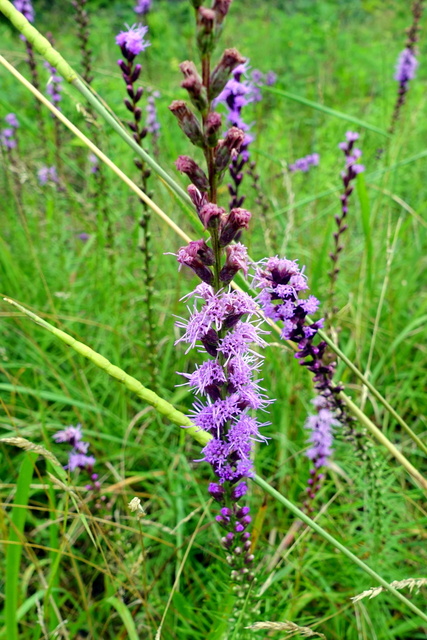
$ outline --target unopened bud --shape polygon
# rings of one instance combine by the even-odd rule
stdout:
[[[235,207],[224,221],[221,229],[219,243],[223,247],[230,243],[243,228],[247,229],[251,217],[251,213],[245,209]]]
[[[225,213],[225,209],[216,205],[212,203],[206,203],[202,208],[199,213],[199,217],[203,224],[206,229],[216,227],[221,216],[224,216]]]
[[[207,192],[209,189],[209,183],[208,179],[206,175],[193,159],[187,156],[179,156],[175,164],[178,170],[179,171],[186,174],[194,185],[202,192]]]
[[[226,249],[227,258],[222,270],[221,268],[219,279],[225,284],[229,284],[240,269],[242,269],[246,276],[248,271],[248,261],[247,250],[245,246],[239,243],[238,244],[227,246]]]
[[[216,15],[213,10],[200,6],[198,10],[197,23],[197,44],[202,56],[205,56],[213,51],[215,44],[215,35],[214,30]]]
[[[169,109],[177,119],[181,129],[194,145],[204,148],[205,146],[205,142],[202,128],[198,120],[194,114],[189,108],[185,101],[177,100],[171,103]]]
[[[233,127],[228,130],[224,139],[219,141],[215,149],[215,170],[220,177],[229,165],[233,154],[233,152],[238,152],[245,138],[245,133],[236,127]]]
[[[216,24],[221,25],[229,10],[232,0],[214,0],[212,8],[216,15]]]
[[[216,112],[209,112],[205,124],[205,132],[207,145],[211,147],[215,147],[218,141],[219,136],[222,123],[222,119],[220,114]]]
[[[202,280],[208,284],[212,284],[213,276],[212,272],[208,267],[214,264],[215,258],[214,254],[211,248],[207,246],[204,240],[199,240],[197,241],[192,241],[185,247],[180,248],[177,255],[177,259],[179,263],[190,267],[198,276]]]
[[[201,193],[194,184],[190,184],[187,189],[187,191],[192,201],[195,206],[199,215],[203,206],[208,203],[208,201],[205,193]]]
[[[220,61],[213,71],[210,78],[209,93],[209,99],[212,100],[220,94],[224,88],[232,72],[238,65],[243,64],[246,60],[236,49],[232,48],[233,49],[226,49]]]
[[[208,104],[206,89],[203,84],[202,79],[197,70],[193,62],[189,61],[185,61],[180,64],[180,68],[185,78],[181,85],[182,87],[186,89],[192,102],[196,107],[196,108],[202,112],[206,111]]]

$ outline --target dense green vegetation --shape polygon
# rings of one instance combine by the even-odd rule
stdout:
[[[1,444],[1,533],[5,563],[0,591],[15,599],[20,638],[154,638],[171,595],[162,633],[164,640],[287,637],[284,631],[243,631],[255,621],[291,621],[333,639],[415,640],[426,637],[427,625],[389,593],[355,604],[349,599],[376,584],[363,572],[311,530],[302,526],[291,545],[280,546],[296,518],[253,483],[250,489],[258,580],[244,616],[230,625],[233,597],[213,505],[206,490],[213,476],[208,465],[192,462],[200,457],[197,443],[102,371],[4,302],[0,306],[0,421],[2,437],[21,437],[44,447],[66,465],[66,447],[51,440],[55,431],[80,422],[102,484],[99,494],[85,490],[86,478],[79,471],[62,476],[51,461],[8,444]],[[365,173],[360,175],[351,202],[335,297],[339,310],[332,324],[341,348],[424,441],[426,430],[426,210],[425,26],[420,38],[420,66],[393,137],[387,135],[397,89],[392,73],[412,17],[407,2],[319,1],[248,3],[234,0],[220,46],[236,47],[261,71],[275,70],[279,81],[245,112],[257,137],[251,149],[270,210],[261,217],[249,178],[245,178],[246,207],[253,211],[252,227],[244,238],[255,261],[275,253],[305,264],[312,293],[327,303],[334,217],[339,211],[343,154],[337,147],[348,129],[359,131]],[[62,126],[60,151],[63,188],[39,184],[36,171],[57,161],[52,117],[42,108],[47,137],[41,138],[33,96],[0,66],[0,118],[13,111],[20,120],[18,153],[14,165],[3,151],[1,176],[0,291],[97,351],[150,388],[152,379],[146,345],[143,260],[138,244],[141,207],[137,197],[105,166],[106,189],[100,194],[83,145]],[[365,435],[377,457],[365,459],[337,432],[332,461],[312,513],[320,525],[388,581],[426,577],[426,494],[381,444]],[[313,395],[312,376],[295,361],[291,349],[272,331],[262,373],[267,394],[274,399],[264,432],[271,440],[257,448],[255,470],[296,505],[303,506],[309,467],[304,425]],[[187,414],[193,397],[176,372],[193,371],[196,354],[186,355],[174,322],[188,312],[181,298],[194,288],[197,279],[187,268],[179,271],[173,255],[184,242],[152,213],[150,222],[155,316],[155,392]],[[197,58],[192,11],[187,2],[156,0],[147,21],[152,45],[141,57],[143,86],[161,92],[157,105],[161,127],[157,160],[184,187],[188,182],[173,167],[178,155],[193,152],[166,106],[174,99],[185,98],[178,63]],[[135,21],[131,2],[88,2],[94,63],[93,88],[120,118],[127,119],[115,35],[124,25]],[[353,399],[422,474],[427,474],[426,456],[341,361],[337,376]],[[77,71],[81,68],[72,6],[35,1],[37,29],[54,35],[56,47]],[[138,182],[133,153],[99,117],[96,126],[100,148],[130,177]],[[192,238],[199,237],[181,202],[152,174],[149,185],[154,201]],[[0,53],[28,78],[24,44],[4,18],[0,23]],[[95,134],[83,97],[66,84],[61,111],[89,137]],[[287,172],[287,164],[313,151],[320,154],[320,165],[307,174]],[[146,513],[141,519],[126,506],[134,496],[140,497]],[[425,590],[404,594],[425,612]],[[1,619],[0,638],[7,640],[11,623],[4,614]],[[38,56],[42,91],[50,77]],[[219,193],[224,205],[229,198],[224,185]]]

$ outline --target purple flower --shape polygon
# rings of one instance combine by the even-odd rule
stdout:
[[[19,126],[19,122],[15,114],[14,113],[10,113],[6,115],[4,119],[7,124],[11,127],[14,128],[18,128]]]
[[[83,232],[79,234],[78,235],[77,237],[84,243],[86,243],[89,239],[91,237],[90,234],[86,233],[87,232]]]
[[[95,464],[96,460],[93,456],[88,456],[82,453],[74,452],[70,452],[69,457],[68,464],[64,467],[70,471],[73,471],[78,468],[83,469],[92,469]]]
[[[153,137],[154,141],[158,140],[160,128],[160,124],[157,117],[157,111],[155,103],[155,100],[159,98],[161,94],[157,91],[153,91],[147,100],[146,111],[146,126],[147,130]]]
[[[409,48],[405,48],[399,55],[394,78],[402,86],[406,87],[407,83],[415,77],[416,70],[419,64],[413,51]]]
[[[318,153],[313,153],[301,158],[297,160],[293,163],[289,165],[289,171],[292,172],[300,171],[304,173],[309,171],[310,167],[319,165],[320,157]]]
[[[69,444],[73,447],[82,440],[82,428],[79,423],[76,427],[70,426],[66,428],[55,433],[52,437],[57,443],[63,443],[65,442]]]
[[[37,171],[37,175],[38,179],[40,185],[43,186],[50,182],[57,184],[59,181],[56,168],[57,167],[51,166],[52,167],[44,166]]]
[[[317,396],[312,402],[316,408],[317,412],[307,417],[305,428],[311,432],[307,441],[313,445],[306,451],[306,456],[313,461],[314,469],[319,469],[320,467],[327,466],[328,460],[332,452],[333,434],[333,427],[340,427],[340,422],[335,418],[333,413],[330,408],[330,404],[327,399],[322,396]]]
[[[57,74],[56,68],[52,66],[49,62],[45,61],[44,66],[49,72],[51,74],[47,85],[46,91],[50,98],[52,103],[59,109],[59,103],[62,99],[61,93],[62,89],[62,84],[63,80],[61,76]]]
[[[152,0],[137,0],[137,4],[134,8],[135,13],[145,16],[150,10],[152,6]]]
[[[91,164],[90,171],[90,172],[94,174],[98,172],[99,170],[99,162],[98,158],[95,154],[91,153],[88,156],[89,163]]]
[[[0,144],[10,150],[17,147],[17,142],[15,136],[15,129],[11,127],[7,127],[0,131]]]
[[[128,54],[135,56],[145,50],[151,44],[147,41],[144,38],[148,31],[148,27],[140,24],[136,24],[131,27],[128,27],[128,31],[121,31],[116,37],[116,42],[121,48],[124,56],[128,58]]]
[[[13,4],[17,10],[21,12],[24,16],[30,23],[34,22],[35,15],[31,0],[14,0]]]

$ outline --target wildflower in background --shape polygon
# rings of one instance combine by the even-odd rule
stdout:
[[[99,171],[99,162],[98,158],[95,154],[91,153],[88,155],[88,159],[91,166],[90,167],[90,173],[95,174]]]
[[[401,111],[406,99],[406,95],[409,88],[409,82],[415,78],[415,74],[418,66],[416,44],[419,38],[420,25],[423,9],[423,0],[414,0],[411,7],[412,19],[412,23],[407,32],[407,39],[405,48],[399,55],[394,78],[399,84],[397,96],[390,124],[389,133],[393,133]]]
[[[157,91],[152,91],[147,99],[146,112],[146,122],[145,122],[147,131],[151,136],[154,154],[158,156],[158,142],[160,131],[161,126],[158,120],[156,104],[155,103],[156,99],[160,98],[160,93]]]
[[[17,144],[15,129],[12,127],[6,127],[0,131],[0,144],[9,150],[16,148]]]
[[[63,80],[61,76],[57,73],[56,68],[52,66],[49,62],[45,61],[43,66],[49,71],[50,75],[49,82],[48,80],[46,91],[49,96],[52,103],[57,109],[60,109],[59,104],[61,102],[62,98],[61,94],[62,90],[62,84]]]
[[[329,254],[332,262],[332,268],[328,275],[330,279],[329,301],[330,305],[330,310],[332,314],[336,313],[338,309],[334,306],[334,296],[337,277],[340,270],[338,266],[339,257],[343,247],[341,243],[341,237],[348,227],[345,221],[347,216],[349,199],[354,189],[353,183],[359,173],[363,172],[366,168],[359,161],[362,154],[361,150],[353,146],[359,137],[358,133],[349,131],[345,133],[346,140],[338,145],[345,155],[345,166],[344,170],[341,174],[344,190],[340,197],[341,205],[341,214],[336,216],[335,219],[337,230],[333,235],[334,241],[334,250]]]
[[[33,23],[35,18],[35,14],[33,6],[31,0],[14,0],[13,4],[16,9],[23,14],[26,19],[31,23]]]
[[[55,433],[52,437],[55,442],[63,444],[64,443],[68,444],[71,448],[68,455],[68,462],[64,468],[70,471],[74,471],[77,469],[85,470],[90,474],[90,478],[93,482],[85,486],[87,490],[99,490],[101,485],[98,479],[98,474],[93,473],[93,468],[96,462],[95,456],[88,455],[89,443],[83,440],[82,428],[80,424],[76,426],[70,426]]]
[[[6,115],[4,119],[6,123],[7,124],[11,127],[15,129],[19,128],[19,122],[15,114],[14,113],[10,113]]]
[[[56,168],[55,166],[43,166],[37,171],[37,175],[38,179],[40,185],[43,186],[50,182],[55,184],[59,184],[59,180]]]
[[[143,17],[144,16],[149,12],[152,7],[152,0],[137,0],[137,4],[134,8],[135,13]]]
[[[313,153],[301,158],[297,160],[293,163],[289,165],[289,172],[295,172],[300,171],[305,173],[309,171],[311,167],[317,166],[319,165],[320,157],[318,153]]]
[[[119,59],[117,63],[120,67],[128,96],[124,101],[126,108],[132,114],[132,119],[127,121],[127,125],[132,132],[134,140],[142,148],[149,129],[143,122],[143,112],[139,103],[144,93],[143,87],[137,85],[142,69],[141,64],[136,62],[136,57],[151,45],[147,38],[148,27],[138,24],[119,33],[116,37],[116,44],[120,47],[123,59]],[[145,289],[144,301],[145,305],[145,322],[148,370],[150,375],[152,388],[156,387],[157,366],[156,357],[156,324],[153,303],[154,289],[153,285],[154,277],[152,267],[152,254],[150,248],[150,227],[151,213],[146,203],[141,200],[142,212],[139,224],[139,245],[143,258],[143,273]],[[147,108],[147,116],[152,135],[153,148],[156,153],[156,145],[159,128],[157,121],[153,94],[152,101],[148,100]],[[150,170],[139,156],[134,163],[140,173],[142,190],[147,194],[148,188],[148,181],[151,174]]]

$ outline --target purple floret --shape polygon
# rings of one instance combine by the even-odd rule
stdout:
[[[21,12],[24,16],[30,23],[34,22],[35,14],[32,4],[31,0],[14,0],[13,4],[17,10]]]
[[[140,24],[136,24],[129,28],[128,31],[121,31],[116,37],[116,43],[123,49],[123,55],[129,53],[134,56],[136,56],[150,46],[150,42],[143,40],[148,31],[148,27]]]
[[[409,48],[405,48],[400,54],[398,60],[395,74],[394,79],[404,86],[411,80],[415,78],[416,70],[419,64],[413,51]]]
[[[10,113],[6,115],[4,119],[5,121],[10,127],[17,128],[19,127],[19,123],[17,118],[15,114],[14,113]]]
[[[150,10],[152,6],[152,0],[137,0],[137,4],[134,8],[135,13],[136,13],[143,16],[147,14]]]

